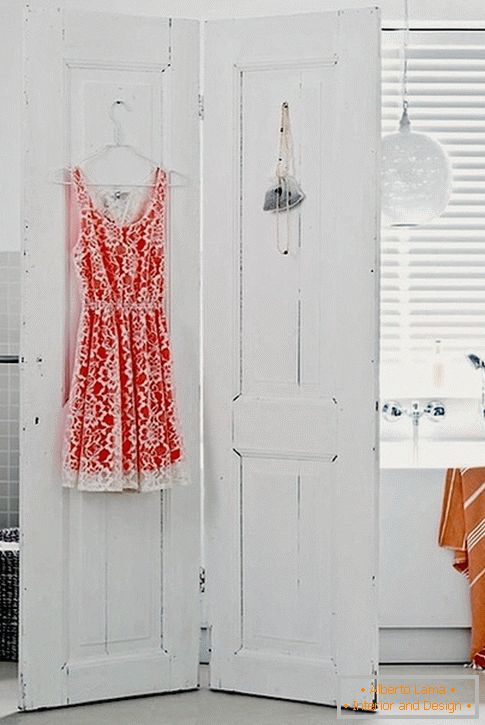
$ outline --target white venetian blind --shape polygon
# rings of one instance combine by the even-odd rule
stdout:
[[[409,113],[414,130],[432,134],[446,147],[453,165],[453,191],[449,205],[442,216],[425,226],[405,231],[382,229],[381,355],[384,368],[431,363],[436,339],[442,339],[443,353],[450,363],[464,359],[464,353],[472,350],[479,353],[485,352],[485,31],[411,31],[409,55]],[[383,33],[383,76],[382,80],[383,134],[397,130],[401,109],[402,57],[402,32],[387,32]]]

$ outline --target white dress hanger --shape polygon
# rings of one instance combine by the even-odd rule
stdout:
[[[155,182],[151,180],[155,171],[160,166],[150,158],[141,153],[131,144],[123,143],[122,138],[123,134],[120,120],[115,117],[114,112],[115,107],[119,107],[123,106],[126,110],[131,111],[131,106],[122,100],[118,99],[111,104],[108,114],[114,126],[114,142],[106,144],[99,150],[82,160],[77,165],[84,173],[86,164],[97,160],[108,155],[112,155],[116,152],[122,151],[126,155],[127,153],[141,161],[145,161],[149,166],[149,173],[139,182],[131,183],[122,183],[118,180],[102,182],[85,179],[89,186],[96,187],[107,187],[120,186],[132,188],[149,188],[154,186]],[[53,182],[57,184],[68,185],[72,184],[71,178],[72,168],[61,169],[54,173]],[[174,184],[170,182],[171,172],[166,172],[170,181],[166,185],[170,187],[179,186],[183,186],[186,184]]]

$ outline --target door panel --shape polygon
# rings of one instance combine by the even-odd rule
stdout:
[[[314,571],[328,571],[331,565],[332,535],[331,506],[326,506],[333,497],[325,464],[313,461],[254,458],[246,456],[243,463],[244,494],[242,512],[243,527],[242,576],[244,584],[243,600],[245,633],[244,647],[253,651],[264,650],[278,655],[290,652],[302,656],[330,656],[332,624],[329,613],[333,601],[322,577],[313,582]],[[261,500],[265,503],[268,515],[261,515]],[[271,582],[271,586],[260,586],[265,581]]]
[[[21,438],[22,618],[20,708],[29,709],[196,687],[199,631],[198,590],[199,544],[199,314],[198,281],[199,269],[198,22],[44,8],[35,2],[25,8],[25,103],[24,216]],[[70,232],[66,217],[69,189],[53,182],[56,170],[74,165],[113,140],[113,127],[107,112],[115,99],[123,98],[133,109],[121,119],[126,141],[170,171],[168,257],[168,303],[178,403],[192,482],[188,487],[141,495],[90,493],[61,489],[60,456],[63,405],[67,397],[71,357],[69,329],[62,335],[69,312],[69,254]]]
[[[373,9],[207,23],[206,42],[204,146],[204,234],[206,497],[209,617],[212,628],[211,688],[335,704],[340,675],[359,675],[370,684],[377,668],[376,548],[378,312],[377,299],[379,96],[379,12]],[[299,180],[307,196],[301,207],[290,214],[291,244],[288,256],[277,251],[275,215],[262,211],[265,190],[271,185],[276,160],[281,102],[289,102]]]

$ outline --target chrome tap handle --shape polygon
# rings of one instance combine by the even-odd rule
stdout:
[[[434,422],[437,422],[443,419],[446,415],[446,408],[443,402],[434,400],[428,402],[424,410],[424,412],[428,418]]]
[[[383,416],[387,421],[392,422],[398,419],[403,416],[404,412],[401,404],[397,401],[387,401],[383,406],[382,412]]]

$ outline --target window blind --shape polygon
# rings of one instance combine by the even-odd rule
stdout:
[[[425,226],[408,230],[383,228],[381,238],[381,358],[383,366],[431,364],[437,339],[442,340],[443,357],[451,363],[464,359],[465,352],[485,353],[485,31],[410,31],[408,60],[409,115],[414,130],[431,134],[445,146],[453,166],[453,183],[450,203],[442,216]],[[382,134],[396,132],[402,108],[402,31],[384,31],[383,37],[382,80]]]

